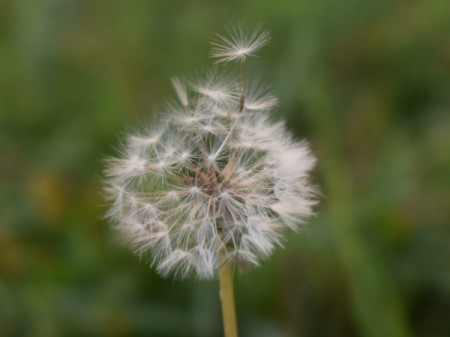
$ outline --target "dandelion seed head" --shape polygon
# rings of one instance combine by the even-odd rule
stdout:
[[[181,106],[168,105],[165,113],[155,127],[137,135],[128,135],[119,156],[107,160],[105,171],[106,179],[105,193],[110,205],[108,214],[121,238],[139,256],[151,258],[151,263],[162,276],[177,275],[182,278],[194,275],[202,280],[216,277],[218,268],[225,258],[242,269],[256,265],[271,255],[276,246],[280,246],[283,233],[286,228],[297,229],[312,213],[312,208],[316,201],[316,190],[310,183],[309,174],[316,162],[306,142],[295,141],[281,122],[272,122],[270,111],[277,99],[264,87],[250,84],[246,89],[246,102],[242,111],[238,108],[240,80],[228,76],[222,77],[215,73],[203,82],[192,80],[187,88],[177,78],[173,82]],[[249,55],[267,41],[267,33],[258,31],[249,35],[238,27],[229,41],[235,42],[244,57]]]

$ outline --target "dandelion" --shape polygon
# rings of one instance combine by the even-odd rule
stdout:
[[[260,24],[252,31],[247,30],[243,25],[239,23],[235,25],[231,25],[228,29],[229,36],[218,34],[216,40],[212,42],[213,48],[211,52],[211,57],[218,58],[218,62],[226,63],[232,61],[245,61],[247,56],[253,56],[256,51],[268,43],[270,39],[269,31],[262,31]]]
[[[179,106],[169,105],[156,127],[138,135],[130,135],[124,143],[119,157],[108,159],[105,171],[107,178],[106,195],[111,204],[108,215],[121,237],[139,256],[150,257],[151,263],[162,276],[174,275],[182,278],[193,276],[202,279],[220,278],[226,336],[236,336],[232,288],[232,267],[242,270],[255,266],[271,255],[276,246],[281,246],[283,230],[287,228],[296,229],[311,215],[316,192],[309,179],[309,173],[316,162],[306,142],[298,141],[288,133],[283,122],[272,122],[270,111],[276,104],[276,99],[267,88],[255,82],[243,83],[243,74],[236,78],[228,76],[222,78],[215,70],[203,80],[185,81],[174,79],[173,85],[180,102]],[[230,38],[219,35],[220,41],[214,43],[213,56],[219,58],[219,62],[243,61],[269,40],[268,33],[259,29],[249,33],[240,27],[232,29]]]

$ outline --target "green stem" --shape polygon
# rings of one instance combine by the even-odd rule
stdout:
[[[234,298],[233,277],[230,262],[226,261],[223,261],[219,269],[220,295],[221,302],[222,308],[222,312],[224,332],[224,337],[238,337],[237,329]]]

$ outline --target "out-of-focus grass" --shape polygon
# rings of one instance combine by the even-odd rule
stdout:
[[[272,43],[247,64],[247,72],[261,76],[281,99],[275,116],[287,119],[287,126],[300,137],[307,137],[319,160],[315,176],[324,194],[315,219],[299,234],[290,234],[284,250],[280,250],[261,268],[237,278],[237,299],[240,328],[245,336],[450,336],[450,113],[450,25],[446,1],[333,1],[265,3],[255,0],[229,3],[166,1],[5,0],[0,6],[0,335],[9,336],[216,336],[222,333],[216,283],[212,282],[175,282],[158,278],[152,270],[114,242],[102,215],[101,180],[102,157],[112,154],[119,133],[139,124],[171,95],[170,78],[175,75],[191,75],[210,66],[208,41],[231,19],[243,19],[250,23],[262,22],[272,33]]]

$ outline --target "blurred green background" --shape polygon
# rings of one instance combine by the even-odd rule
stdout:
[[[281,101],[273,116],[287,120],[288,127],[300,137],[308,139],[319,161],[313,177],[324,193],[315,217],[303,233],[289,233],[285,250],[280,249],[262,267],[235,278],[239,326],[242,336],[335,336],[402,337],[407,336],[450,337],[450,12],[447,0],[375,1],[364,0],[270,1],[58,0],[1,0],[0,5],[0,336],[218,336],[222,334],[217,282],[163,280],[144,262],[116,243],[103,216],[102,181],[102,158],[113,154],[121,133],[139,127],[157,108],[174,95],[169,82],[174,75],[189,76],[209,68],[214,62],[208,58],[209,42],[230,20],[243,19],[251,25],[260,22],[272,33],[272,42],[246,64],[247,71],[270,84]]]

